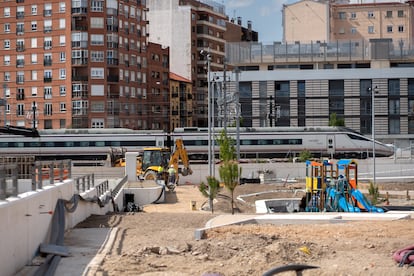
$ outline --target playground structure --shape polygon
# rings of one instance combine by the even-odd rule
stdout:
[[[332,212],[367,212],[384,213],[383,209],[373,206],[370,202],[357,187],[358,183],[358,177],[357,161],[350,159],[341,159],[335,164],[327,159],[322,162],[312,161],[306,161],[306,195],[304,199],[304,207],[306,212],[319,212],[323,211]]]

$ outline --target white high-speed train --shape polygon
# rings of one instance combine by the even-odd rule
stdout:
[[[237,136],[237,128],[227,128],[227,134],[237,141],[238,136],[240,140],[240,154],[241,158],[270,158],[296,156],[305,150],[310,151],[314,157],[355,158],[365,158],[372,156],[373,148],[373,144],[372,139],[368,138],[363,135],[345,127],[258,127],[256,128],[240,128]],[[206,157],[208,145],[208,128],[175,128],[173,135],[181,137],[189,153],[190,158],[196,159],[198,158],[202,159]],[[390,156],[394,154],[394,149],[378,141],[375,141],[375,155],[378,157]],[[210,132],[211,137],[218,137],[223,128],[216,128]],[[216,155],[218,154],[219,148],[216,142],[214,149]]]
[[[0,135],[0,155],[34,155],[38,160],[47,159],[104,160],[114,152],[139,151],[146,147],[160,147],[172,145],[175,138],[182,138],[190,159],[207,160],[208,152],[208,128],[176,128],[171,134],[162,131],[142,130],[135,130],[116,128],[114,129],[75,129],[39,130],[40,137],[26,137],[15,135]],[[372,140],[350,129],[341,127],[274,127],[270,128],[240,128],[239,134],[240,140],[240,158],[275,158],[296,156],[305,150],[310,151],[315,158],[324,156],[338,158],[365,158],[372,155],[373,144]],[[375,140],[375,153],[377,157],[391,156],[394,152],[392,148]],[[227,128],[227,134],[237,141],[237,128]],[[216,138],[223,129],[215,128],[211,133],[212,140]],[[215,143],[214,153],[218,158],[219,146]]]

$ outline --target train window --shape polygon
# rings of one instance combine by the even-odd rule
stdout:
[[[0,142],[0,148],[7,148],[10,146],[8,144],[10,143],[7,142]]]
[[[10,147],[14,147],[23,148],[25,146],[24,143],[25,142],[15,142],[10,144],[13,145]]]
[[[302,144],[302,140],[300,139],[289,139],[289,144],[292,144],[297,145]]]
[[[253,140],[241,140],[240,143],[242,145],[253,145],[254,144]],[[256,143],[257,145],[257,140]]]
[[[96,141],[95,144],[96,147],[105,147],[105,142],[103,141]]]
[[[28,143],[28,147],[40,147],[41,145],[41,143],[39,142],[28,142],[27,145]]]
[[[74,142],[72,141],[68,141],[67,143],[66,141],[64,147],[74,147]]]
[[[90,145],[89,146],[89,141],[81,141],[80,143],[80,147],[89,147]]]
[[[121,146],[121,142],[119,141],[109,141],[105,142],[105,144],[106,146],[119,147]]]
[[[55,147],[55,143],[53,142],[43,142],[42,145],[43,143],[43,147]]]
[[[347,134],[349,138],[356,140],[370,141],[369,139],[365,137],[352,134]]]

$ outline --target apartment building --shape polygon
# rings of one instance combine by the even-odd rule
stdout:
[[[147,50],[148,54],[147,63],[148,61],[148,78],[147,83],[148,91],[146,99],[143,100],[138,111],[139,115],[147,116],[148,126],[149,129],[158,129],[166,131],[170,131],[170,122],[171,118],[170,115],[171,103],[169,83],[169,48],[149,42]]]
[[[171,72],[169,76],[170,80],[170,130],[174,130],[174,128],[179,127],[192,127],[193,121],[192,114],[193,116],[192,99],[193,93],[191,80],[189,80]]]
[[[208,105],[207,96],[207,56],[200,54],[201,50],[209,52],[211,59],[211,71],[222,71],[224,67],[225,45],[224,33],[226,32],[226,18],[224,5],[212,0],[172,0],[168,1],[162,0],[148,0],[148,7],[149,8],[148,17],[150,22],[149,41],[166,46],[170,48],[170,71],[184,78],[192,81],[193,92],[192,99],[193,107],[192,117],[194,126],[207,126]]]
[[[413,31],[413,1],[401,2],[378,2],[351,4],[340,1],[331,2],[327,1],[311,1],[305,0],[283,6],[283,41],[290,43],[297,41],[307,43],[312,41],[331,42],[338,40],[350,40],[389,39],[397,43],[412,43]]]
[[[2,59],[2,83],[4,110],[0,109],[5,115],[1,116],[2,125],[11,125],[23,127],[54,128],[67,127],[71,125],[72,108],[71,99],[71,52],[70,48],[71,42],[71,2],[54,0],[43,3],[32,1],[17,0],[0,3],[0,55]]]
[[[126,127],[136,129],[146,129],[151,127],[142,106],[146,105],[147,85],[147,40],[148,34],[145,1],[110,1],[54,0],[41,3],[31,0],[4,1],[0,5],[0,40],[2,44],[0,54],[3,58],[3,87],[6,103],[6,124],[27,127],[31,127],[34,119],[36,128],[43,129],[49,128]]]
[[[110,0],[106,1],[98,0],[89,1],[75,0],[68,3],[72,3],[71,18],[72,30],[71,34],[72,78],[72,128],[95,127],[113,128],[122,127],[136,129],[147,129],[151,127],[145,111],[150,104],[147,97],[147,63],[148,55],[147,50],[148,22],[146,16],[147,10],[144,1],[122,1]]]

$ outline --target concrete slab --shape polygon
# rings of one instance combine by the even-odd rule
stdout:
[[[68,276],[90,275],[94,275],[106,254],[111,247],[115,239],[118,228],[76,228],[66,233],[64,243],[71,255],[70,257],[62,258],[57,268],[55,275]]]

